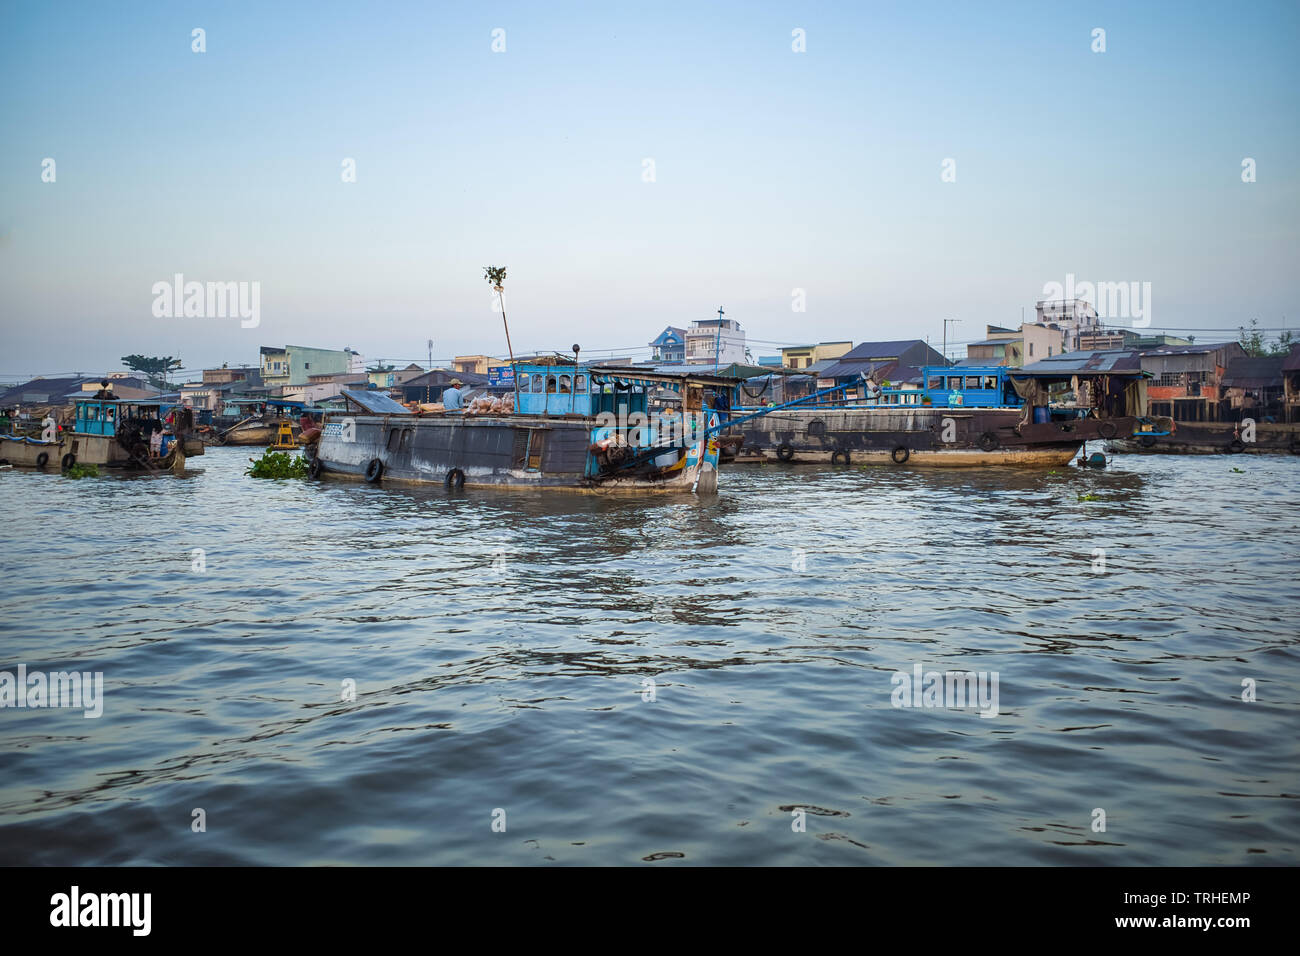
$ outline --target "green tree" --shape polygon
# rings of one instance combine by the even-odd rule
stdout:
[[[1249,327],[1240,325],[1238,342],[1248,355],[1254,357],[1263,357],[1269,354],[1264,333],[1258,328],[1259,322],[1257,318],[1251,320]]]
[[[129,369],[144,374],[149,382],[161,389],[166,390],[170,387],[167,377],[170,372],[180,369],[183,364],[179,358],[167,357],[148,357],[138,354],[132,354],[121,358],[122,363]]]

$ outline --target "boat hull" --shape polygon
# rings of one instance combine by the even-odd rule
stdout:
[[[60,467],[61,459],[66,452],[65,441],[43,442],[36,439],[7,436],[0,436],[0,461],[16,467],[33,468]]]
[[[469,488],[512,488],[600,493],[694,492],[708,494],[717,489],[716,441],[710,454],[681,455],[678,468],[664,469],[652,477],[637,474],[609,477],[592,473],[592,423],[584,418],[541,419],[525,416],[440,417],[358,416],[326,423],[319,441],[306,452],[313,460],[313,471],[318,477]]]
[[[1052,467],[1067,464],[1086,441],[1131,434],[1137,425],[1136,418],[1079,419],[1023,424],[1020,408],[970,408],[960,407],[892,406],[888,407],[788,409],[759,418],[735,428],[745,438],[737,462],[770,461],[817,464],[871,463],[941,467],[1015,466],[1020,467]]]
[[[1300,455],[1300,425],[1258,423],[1254,426],[1253,441],[1243,441],[1234,434],[1234,428],[1240,433],[1240,426],[1230,422],[1211,423],[1178,423],[1172,435],[1143,442],[1135,439],[1121,439],[1110,442],[1112,450],[1122,453],[1207,455],[1247,453],[1256,454],[1289,454]]]
[[[247,426],[241,426],[226,434],[221,442],[226,445],[247,446],[264,446],[269,445],[275,441],[278,434],[278,426],[269,424],[258,424]]]

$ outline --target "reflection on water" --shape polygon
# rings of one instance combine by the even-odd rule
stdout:
[[[8,584],[0,667],[104,672],[105,716],[49,709],[0,709],[0,863],[631,863],[1294,864],[1297,839],[1297,468],[1292,458],[1119,458],[1110,470],[730,467],[716,499],[623,497],[259,481],[243,477],[247,450],[217,449],[191,462],[189,478],[65,480],[54,474],[0,473],[6,515],[0,571]],[[891,707],[892,674],[924,669],[998,672],[1001,716],[984,720],[973,710]],[[206,811],[207,832],[191,831],[194,809]],[[506,833],[492,831],[495,809],[505,810]],[[1258,700],[1243,702],[1243,681],[1253,681]]]

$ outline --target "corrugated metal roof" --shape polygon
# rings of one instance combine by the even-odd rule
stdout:
[[[342,389],[341,394],[368,412],[385,415],[396,414],[410,415],[411,411],[399,404],[389,397],[386,393],[378,391],[366,391],[351,389]]]
[[[1253,388],[1278,387],[1282,386],[1282,369],[1284,356],[1235,358],[1230,362],[1222,379],[1222,385],[1226,387]]]
[[[1163,345],[1139,347],[1138,351],[1143,355],[1167,355],[1190,354],[1202,354],[1215,351],[1219,349],[1239,343],[1231,342],[1182,345]]]
[[[1034,377],[1038,378],[1069,377],[1073,375],[1095,375],[1106,374],[1136,376],[1143,375],[1137,350],[1129,349],[1112,349],[1114,350],[1078,351],[1052,356],[1024,367],[1011,373],[1015,377]]]
[[[1289,354],[1283,358],[1282,367],[1282,371],[1286,372],[1300,370],[1300,343],[1291,345]]]
[[[864,342],[855,347],[840,358],[843,360],[882,359],[897,358],[906,350],[918,344],[925,345],[924,341],[917,339],[902,340],[875,342]]]

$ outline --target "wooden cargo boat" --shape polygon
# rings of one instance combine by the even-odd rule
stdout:
[[[1153,441],[1168,433],[1171,421],[1146,417],[1145,376],[1135,362],[1108,355],[1089,365],[1096,353],[1072,353],[1024,368],[952,366],[922,368],[923,389],[882,388],[869,380],[838,388],[859,394],[853,398],[807,404],[807,399],[771,409],[751,421],[741,407],[727,432],[744,436],[738,462],[757,461],[909,464],[946,467],[997,465],[1026,466],[1059,466],[1069,464],[1085,441],[1141,436]]]
[[[1125,453],[1191,454],[1283,454],[1300,455],[1300,425],[1290,424],[1257,422],[1252,430],[1232,422],[1194,423],[1176,422],[1171,436],[1158,440],[1143,437],[1118,439],[1109,442],[1113,451]]]
[[[579,490],[589,492],[716,491],[718,458],[717,415],[704,401],[707,388],[729,388],[734,382],[718,376],[656,373],[644,370],[581,366],[562,360],[553,364],[515,364],[518,410],[513,410],[513,395],[476,415],[475,409],[418,415],[378,393],[344,389],[342,393],[356,413],[328,415],[319,441],[306,447],[312,476],[438,484],[448,487],[496,487]]]

